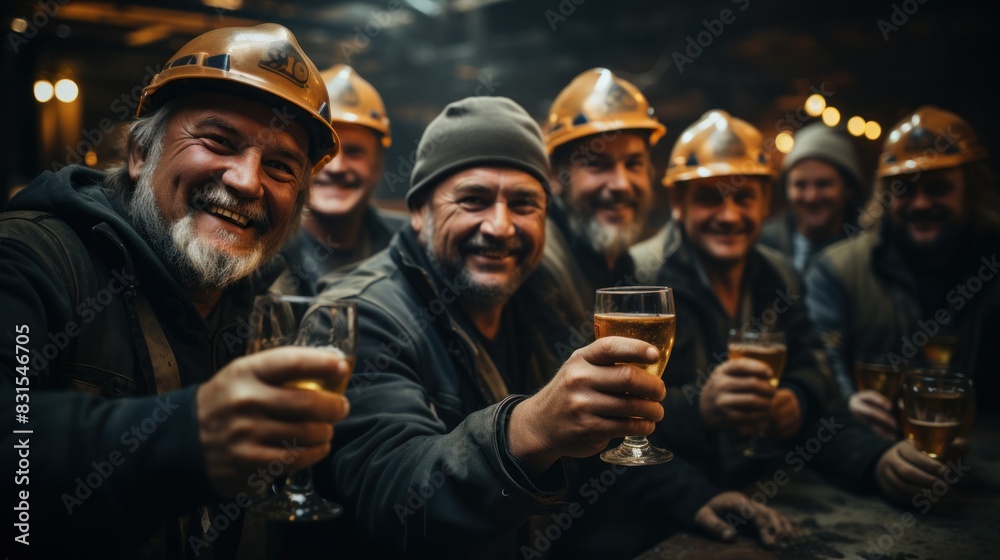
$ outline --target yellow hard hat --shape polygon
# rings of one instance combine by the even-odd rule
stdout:
[[[349,65],[338,64],[320,73],[331,99],[331,116],[334,123],[344,123],[355,124],[370,128],[379,134],[383,148],[391,147],[390,124],[382,98],[371,84],[363,78]]]
[[[770,156],[764,149],[762,135],[756,128],[744,120],[733,117],[723,110],[709,110],[697,121],[684,130],[672,149],[663,183],[668,188],[678,182],[703,177],[737,175],[774,177],[776,173],[771,163]]]
[[[193,39],[171,57],[163,68],[143,90],[136,112],[137,116],[179,94],[201,91],[221,91],[259,99],[271,105],[283,105],[282,101],[288,102],[309,135],[309,156],[315,173],[337,154],[340,142],[331,124],[329,95],[317,69],[298,44],[293,34],[281,25],[268,23],[246,28],[222,28],[209,31]]]
[[[554,101],[543,130],[547,150],[550,155],[559,146],[583,137],[607,131],[636,129],[649,131],[649,143],[652,147],[666,133],[666,127],[655,118],[653,109],[638,88],[604,68],[593,68],[578,75],[559,94]]]
[[[920,108],[900,121],[889,131],[878,161],[876,176],[881,178],[910,173],[958,166],[964,164],[988,159],[988,154],[970,125],[956,114],[936,107],[927,105]]]

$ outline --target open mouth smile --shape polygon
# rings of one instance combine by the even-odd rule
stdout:
[[[221,206],[214,204],[210,204],[206,207],[206,211],[210,214],[226,221],[244,229],[249,228],[253,220],[247,216]]]

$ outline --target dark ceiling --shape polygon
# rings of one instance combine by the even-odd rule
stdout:
[[[236,11],[207,6],[200,1],[91,2],[82,0],[9,1],[0,11],[6,37],[2,58],[4,104],[18,134],[4,135],[0,160],[2,188],[20,184],[67,157],[67,148],[41,147],[37,131],[41,115],[30,88],[38,78],[72,77],[81,85],[81,131],[93,130],[106,118],[119,127],[126,115],[121,105],[152,72],[191,37],[211,28],[271,21],[288,26],[320,69],[348,61],[383,93],[396,139],[388,155],[387,170],[405,182],[384,182],[378,194],[384,199],[398,198],[405,191],[406,167],[398,163],[410,155],[424,126],[449,101],[475,94],[504,95],[517,101],[541,121],[557,92],[579,72],[595,66],[606,66],[640,86],[669,130],[653,155],[661,165],[681,130],[710,108],[723,108],[757,125],[768,136],[805,122],[793,115],[812,91],[822,91],[846,118],[856,114],[888,127],[905,114],[928,102],[956,111],[970,121],[996,155],[999,146],[990,132],[1000,124],[987,81],[995,66],[995,29],[1000,2],[893,0],[825,2],[765,2],[761,0],[718,0],[698,3],[669,0],[427,0],[335,1],[205,0],[215,6],[242,4]],[[882,140],[857,142],[870,171]],[[101,166],[114,159],[114,142],[104,141],[96,148]],[[19,35],[9,30],[12,19],[24,18],[30,26]]]

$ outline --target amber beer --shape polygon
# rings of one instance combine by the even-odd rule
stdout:
[[[903,377],[902,372],[887,364],[864,362],[857,362],[855,366],[854,375],[858,390],[876,390],[892,402],[899,391]]]
[[[947,452],[963,426],[963,422],[968,419],[968,394],[961,392],[933,392],[911,388],[907,396],[906,408],[907,418],[904,426],[907,437],[922,451],[934,458],[939,458]]]
[[[342,394],[345,392],[351,376],[345,376],[335,383],[329,379],[311,378],[300,378],[287,381],[283,383],[283,387],[317,391],[322,390]],[[348,371],[353,372],[355,360],[353,356],[347,356],[343,350],[331,346],[319,348],[331,353],[336,354],[338,358],[348,363]]]
[[[780,343],[729,342],[728,348],[730,359],[741,358],[748,358],[764,362],[770,366],[774,374],[769,381],[776,388],[784,370],[787,353],[787,345]]]
[[[933,458],[937,458],[943,455],[948,449],[958,433],[961,423],[957,421],[927,421],[908,418],[908,438],[913,441],[917,448],[926,453]]]
[[[618,336],[642,340],[656,347],[659,351],[659,360],[652,364],[632,364],[660,378],[668,362],[674,344],[676,327],[676,315],[662,315],[615,313],[597,313],[594,317],[595,338],[600,338],[610,336]]]

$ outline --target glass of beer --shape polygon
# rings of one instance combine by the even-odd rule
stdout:
[[[659,360],[652,364],[632,364],[652,375],[661,377],[669,360],[675,339],[676,319],[672,289],[668,287],[635,286],[597,289],[594,322],[595,338],[618,336],[642,340],[656,347],[659,352]],[[665,463],[673,458],[673,452],[652,446],[645,436],[627,436],[618,447],[604,451],[600,457],[607,463],[635,466]]]
[[[769,381],[776,388],[784,371],[787,354],[787,349],[784,332],[777,330],[763,330],[757,331],[732,329],[729,334],[728,353],[730,359],[741,358],[748,358],[763,362],[771,367],[772,375]],[[763,433],[752,439],[743,451],[744,456],[752,458],[768,457],[772,455],[774,451],[765,447]]]
[[[900,368],[892,366],[885,354],[869,354],[860,356],[854,365],[854,377],[858,391],[865,390],[873,390],[878,392],[891,402],[895,403],[903,378],[903,372]]]
[[[974,400],[972,381],[963,374],[945,370],[918,369],[907,372],[902,383],[903,398],[906,415],[906,436],[915,444],[917,448],[933,458],[940,459],[947,453],[958,435],[963,431],[963,424],[968,421],[971,425],[971,419],[968,415],[970,403]]]
[[[315,297],[270,294],[256,297],[251,315],[247,350],[248,354],[282,346],[308,346],[323,349],[336,354],[353,368],[357,350],[357,311],[354,303],[325,300]],[[277,494],[262,502],[251,507],[250,512],[269,520],[299,522],[328,520],[339,517],[343,510],[341,505],[325,500],[314,491],[311,467],[289,472],[282,488]],[[346,376],[334,385],[325,379],[300,378],[287,381],[284,387],[302,390],[322,390],[344,394],[349,380]]]
[[[932,368],[936,368],[947,369],[951,364],[953,356],[958,345],[959,340],[956,332],[953,328],[941,326],[938,332],[929,338],[926,344],[921,349],[923,359],[925,359]]]

